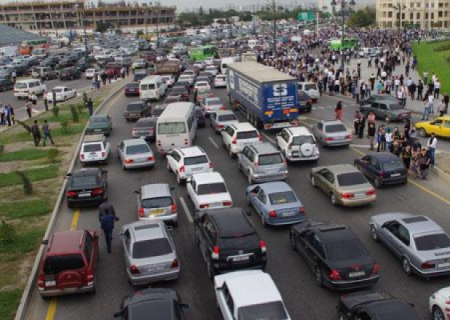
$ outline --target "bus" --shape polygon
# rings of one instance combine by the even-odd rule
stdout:
[[[207,45],[209,46],[203,46],[191,49],[189,52],[189,58],[192,60],[199,61],[203,61],[209,58],[213,58],[217,55],[218,51],[217,47],[212,45]]]
[[[330,41],[330,46],[329,44],[330,49],[335,50],[347,49],[354,48],[356,49],[359,48],[359,39],[357,38],[344,38],[342,42],[342,39],[335,39]]]

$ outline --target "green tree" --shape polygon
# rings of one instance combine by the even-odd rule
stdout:
[[[352,13],[349,18],[346,24],[350,27],[367,27],[372,26],[375,24],[376,20],[376,14],[374,9],[367,7],[365,7],[365,8]]]

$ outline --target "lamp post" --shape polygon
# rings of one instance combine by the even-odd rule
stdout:
[[[350,0],[347,4],[347,0],[342,0],[340,1],[341,13],[342,22],[341,41],[341,48],[343,51],[343,47],[345,38],[345,16],[352,11],[352,9],[356,4],[354,0]],[[332,0],[331,3],[332,8],[333,6],[333,12],[335,12],[337,4],[336,0]],[[345,63],[345,59],[343,56],[342,59],[341,64],[342,72],[344,72]],[[345,10],[347,6],[349,7],[347,11]]]
[[[82,23],[84,37],[85,55],[84,53],[85,58],[85,62],[87,65],[88,61],[88,45],[87,38],[86,21],[85,9],[83,4],[82,11],[80,16],[80,20]],[[77,3],[75,6],[78,12],[79,7]]]
[[[276,45],[276,34],[277,30],[276,25],[276,5],[275,0],[272,1],[273,19],[273,54],[275,60],[277,56]]]
[[[406,6],[403,4],[399,2],[400,3],[396,3],[393,7],[393,9],[399,12],[398,14],[399,14],[398,18],[399,22],[398,27],[400,30],[402,27],[402,11],[406,9]]]
[[[159,12],[161,4],[160,2],[149,2],[150,6],[154,5],[154,7],[156,14],[156,49],[159,49]],[[154,14],[151,15],[154,16]]]

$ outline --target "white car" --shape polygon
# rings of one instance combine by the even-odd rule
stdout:
[[[223,178],[218,172],[211,172],[207,173],[202,173],[194,174],[188,179],[187,188],[187,193],[194,205],[196,212],[199,212],[212,209],[219,209],[232,207],[233,204],[231,196]]]
[[[110,141],[106,140],[104,134],[98,134],[94,135],[87,135],[84,137],[79,156],[80,164],[95,163],[101,162],[105,163],[107,162],[111,152]]]
[[[288,128],[283,129],[276,137],[277,145],[286,159],[289,161],[301,161],[318,160],[320,155],[319,148],[317,144],[316,140],[313,134],[306,127],[301,126]]]
[[[163,81],[167,84],[168,87],[172,87],[174,85],[175,81],[174,76],[172,75],[162,75],[161,77]]]
[[[77,96],[77,92],[73,89],[68,87],[62,86],[56,86],[58,87],[54,87],[51,91],[46,94],[47,101],[51,103],[53,102],[53,92],[55,92],[56,103],[57,102],[62,102],[76,97]]]
[[[197,81],[194,86],[194,90],[203,90],[203,91],[207,90],[207,91],[211,90],[210,84],[206,81]]]
[[[218,306],[224,320],[247,319],[278,319],[289,320],[291,319],[287,311],[280,293],[270,275],[260,270],[246,270],[244,271],[238,271],[215,276],[214,281],[214,289]]]
[[[225,75],[217,75],[214,79],[214,87],[217,88],[225,88],[227,85],[227,76]]]
[[[320,97],[320,93],[317,84],[313,82],[298,82],[298,90],[300,90],[305,92],[314,100],[318,100]]]
[[[193,75],[183,74],[179,76],[178,81],[181,82],[187,82],[192,86],[194,82],[194,77]]]
[[[172,172],[176,175],[177,183],[180,184],[185,183],[187,178],[193,175],[198,173],[213,172],[213,166],[209,158],[205,152],[200,147],[196,146],[190,146],[192,147],[176,148],[169,152],[166,157],[167,159],[167,169]]]
[[[194,62],[193,66],[201,70],[203,70],[205,67],[205,63],[202,61],[198,61]]]
[[[238,123],[239,121],[233,111],[229,110],[218,110],[220,111],[211,112],[210,115],[210,123],[211,127],[215,130],[216,133],[220,133],[226,126],[232,123]]]
[[[146,60],[142,59],[139,59],[135,60],[132,64],[132,69],[145,69],[147,65],[147,64]]]
[[[434,320],[450,320],[450,287],[446,287],[448,288],[443,288],[433,293],[429,298],[429,309],[431,313],[431,318]]]
[[[235,157],[237,153],[242,151],[245,145],[261,141],[261,136],[256,128],[253,127],[250,123],[246,122],[240,123],[231,123],[226,126],[221,132],[223,146],[227,149],[231,157]]]
[[[215,77],[216,76],[218,72],[217,68],[213,65],[209,65],[211,66],[207,66],[204,71],[210,73]]]
[[[99,70],[92,68],[88,68],[90,69],[86,69],[85,74],[85,78],[88,79],[93,79],[93,78],[97,73],[98,75]]]

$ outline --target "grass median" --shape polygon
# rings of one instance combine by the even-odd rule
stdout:
[[[59,170],[57,165],[51,165],[27,170],[21,170],[26,174],[32,183],[33,182],[38,181],[55,178],[62,175]],[[7,172],[5,173],[0,173],[0,188],[22,184],[22,180],[20,176],[15,172]]]

